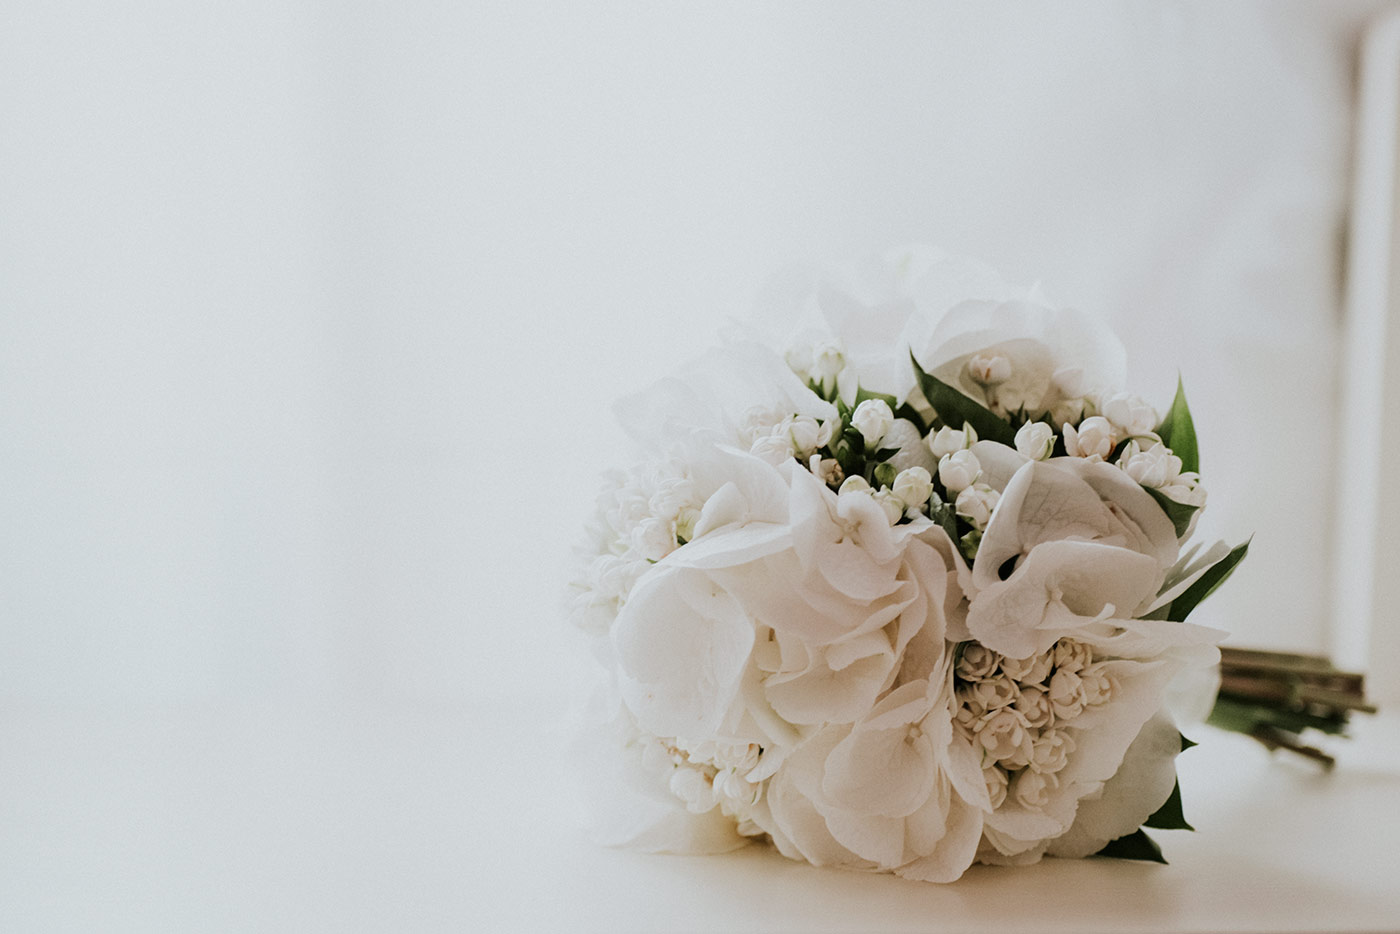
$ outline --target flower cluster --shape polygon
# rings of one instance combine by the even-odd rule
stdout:
[[[600,838],[659,852],[715,852],[764,837],[789,857],[940,882],[958,878],[973,862],[1026,864],[1047,855],[1080,857],[1142,838],[1142,826],[1180,826],[1174,759],[1184,743],[1163,703],[1168,682],[1185,669],[1212,664],[1220,634],[1183,619],[1240,556],[1224,546],[1182,549],[1205,502],[1190,415],[1181,392],[1165,415],[1122,389],[1123,349],[1097,321],[1006,285],[980,267],[933,252],[904,251],[795,296],[792,307],[820,313],[827,328],[799,333],[781,353],[759,340],[732,341],[618,407],[622,423],[645,450],[642,466],[610,478],[589,535],[572,598],[573,614],[609,674],[599,732],[584,742],[603,771],[595,786]]]

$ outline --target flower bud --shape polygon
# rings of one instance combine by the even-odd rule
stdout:
[[[675,532],[678,542],[683,543],[693,540],[695,527],[701,516],[701,511],[693,506],[685,506],[680,509],[675,520]]]
[[[976,432],[971,425],[965,423],[963,429],[956,429],[946,426],[929,436],[928,441],[928,447],[935,457],[940,459],[955,452],[966,449],[978,440]]]
[[[774,466],[778,466],[794,455],[792,440],[789,433],[785,432],[767,435],[756,438],[750,447],[750,453],[762,460]]]
[[[1112,426],[1103,416],[1093,416],[1081,422],[1078,429],[1066,422],[1063,427],[1064,440],[1066,451],[1070,456],[1079,457],[1097,461],[1106,460],[1112,452],[1114,445],[1114,438]]]
[[[1060,639],[1052,649],[1055,668],[1077,671],[1089,665],[1092,659],[1092,653],[1089,645],[1070,639]]]
[[[799,415],[790,419],[789,430],[795,452],[800,456],[805,457],[818,448],[825,446],[831,440],[832,428],[830,423],[821,423],[811,416]]]
[[[825,338],[813,344],[811,374],[813,378],[824,384],[830,383],[834,385],[835,378],[845,367],[844,347],[841,341],[835,338]]]
[[[1092,707],[1106,703],[1111,699],[1116,687],[1115,680],[1109,674],[1103,662],[1097,662],[1085,668],[1079,672],[1086,706]]]
[[[973,381],[984,386],[994,386],[1004,382],[1009,379],[1012,373],[1011,361],[1004,355],[999,353],[978,353],[971,357],[967,364],[968,374]]]
[[[1138,442],[1135,440],[1128,443],[1118,461],[1118,465],[1136,482],[1145,487],[1159,489],[1170,485],[1175,482],[1181,473],[1182,463],[1180,458],[1171,453],[1170,449],[1161,444],[1156,444],[1146,449],[1141,449]]]
[[[998,654],[977,642],[970,642],[964,646],[955,669],[956,676],[967,681],[979,680],[989,676],[996,670],[998,662]]]
[[[1034,461],[1042,461],[1050,457],[1055,445],[1055,433],[1052,427],[1044,422],[1035,421],[1026,423],[1017,432],[1014,440],[1016,450],[1022,455]]]
[[[984,716],[977,724],[976,739],[988,756],[1011,768],[1019,768],[1029,763],[1032,752],[1032,737],[1023,717],[1007,706]]]
[[[1077,717],[1084,707],[1085,701],[1082,681],[1078,673],[1067,669],[1060,669],[1055,672],[1048,685],[1048,691],[1052,708],[1057,720],[1064,721]]]
[[[1000,493],[983,483],[976,483],[959,492],[954,505],[956,513],[965,518],[977,529],[985,528],[1000,498]]]
[[[901,471],[896,477],[892,486],[893,493],[908,507],[918,509],[924,505],[933,491],[931,473],[922,467],[915,466]]]
[[[948,492],[956,494],[973,485],[981,474],[980,462],[972,452],[967,450],[958,450],[941,457],[938,470],[939,480]]]
[[[1040,811],[1049,804],[1053,793],[1058,787],[1058,781],[1053,774],[1028,770],[1018,773],[1010,788],[1010,795],[1022,806],[1031,810]]]
[[[1009,676],[1023,685],[1038,684],[1042,683],[1049,675],[1053,666],[1053,657],[1049,652],[1018,659],[1012,658],[1002,658],[1001,663],[1001,669]]]
[[[884,512],[892,525],[897,524],[904,514],[905,504],[901,499],[887,488],[883,488],[873,494],[874,499]]]
[[[814,348],[810,342],[802,339],[795,339],[788,346],[784,354],[784,359],[789,368],[803,381],[810,379],[814,364]]]
[[[844,472],[835,458],[824,458],[817,454],[813,454],[808,462],[810,471],[824,483],[829,486],[839,485],[844,479]]]
[[[1037,729],[1047,727],[1053,720],[1053,709],[1046,690],[1036,685],[1022,685],[1012,707],[1023,716],[1030,727]]]
[[[1119,437],[1128,437],[1144,435],[1152,432],[1158,423],[1158,415],[1154,408],[1139,396],[1127,393],[1120,393],[1105,400],[1102,406],[1102,413],[1116,430]]]
[[[868,399],[859,404],[852,415],[851,424],[863,436],[867,449],[874,449],[894,422],[894,415],[888,403],[880,399]]]
[[[871,493],[872,490],[869,484],[860,475],[852,475],[844,480],[838,489],[838,495],[842,495],[853,492],[858,492]]]
[[[1048,774],[1056,773],[1067,764],[1069,755],[1077,748],[1074,740],[1066,730],[1045,730],[1034,740],[1031,759],[1028,767],[1033,771]]]
[[[983,775],[991,804],[992,810],[996,810],[1005,802],[1008,791],[1009,780],[1006,771],[993,764],[983,768]]]
[[[1018,695],[1018,691],[1014,682],[1003,675],[995,678],[990,678],[978,681],[972,685],[970,696],[988,710],[996,709],[1010,705],[1015,701]]]

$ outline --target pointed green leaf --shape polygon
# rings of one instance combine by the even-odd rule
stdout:
[[[1199,472],[1199,456],[1194,424],[1186,400],[1183,383],[1179,376],[1177,391],[1172,406],[1157,431],[1163,441],[1182,462],[1182,471],[1187,472]]]
[[[1159,846],[1141,828],[1133,833],[1112,841],[1095,855],[1122,859],[1152,861],[1163,864],[1167,863],[1162,854]]]
[[[1161,829],[1182,829],[1195,831],[1193,827],[1185,820],[1182,808],[1182,799],[1178,780],[1175,784],[1170,796],[1164,804],[1145,821],[1143,826]]]
[[[1184,622],[1195,607],[1224,583],[1247,554],[1252,538],[1233,549],[1199,578],[1184,592],[1172,602],[1167,618],[1172,621]]]
[[[1184,752],[1198,745],[1197,743],[1189,739],[1182,734],[1179,733],[1181,751]]]
[[[976,431],[980,439],[995,441],[1014,447],[1015,441],[1015,432],[1010,423],[999,417],[984,406],[923,370],[911,353],[911,361],[922,392],[939,417],[945,424],[959,428],[965,423],[970,424]]]
[[[855,399],[855,406],[859,406],[860,403],[868,400],[875,399],[882,400],[888,404],[893,412],[897,406],[897,400],[893,395],[885,394],[871,391],[862,387],[858,387]]]
[[[1156,500],[1173,524],[1178,538],[1184,535],[1190,524],[1193,514],[1197,511],[1198,507],[1191,505],[1180,503],[1168,497],[1158,489],[1143,487]]]

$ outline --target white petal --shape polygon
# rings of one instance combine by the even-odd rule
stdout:
[[[900,876],[920,881],[944,883],[957,880],[974,861],[983,832],[984,818],[982,811],[953,795],[945,818],[945,831],[932,851],[896,870]]]

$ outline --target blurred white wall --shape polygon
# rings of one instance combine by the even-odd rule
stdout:
[[[8,2],[0,11],[0,699],[9,704],[216,700],[244,695],[462,700],[484,691],[533,693],[567,673],[573,656],[556,608],[569,553],[601,469],[626,459],[606,404],[709,343],[725,315],[743,314],[766,275],[794,261],[832,262],[916,239],[972,253],[1072,304],[1110,314],[1128,346],[1136,389],[1165,405],[1181,369],[1197,416],[1211,501],[1204,532],[1256,541],[1238,578],[1199,613],[1244,643],[1325,650],[1333,401],[1355,37],[1379,0],[1312,4],[1260,2],[878,4],[244,3],[233,4]]]

